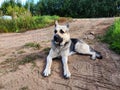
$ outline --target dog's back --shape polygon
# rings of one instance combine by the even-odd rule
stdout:
[[[76,52],[80,54],[85,54],[93,56],[92,57],[92,59],[97,59],[95,58],[102,59],[102,57],[101,53],[95,50],[86,43],[83,41],[78,39],[72,38],[71,37],[71,41],[70,52]]]

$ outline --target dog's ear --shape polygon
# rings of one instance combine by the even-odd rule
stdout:
[[[55,24],[55,28],[58,24],[58,21],[56,19]]]
[[[66,24],[67,28],[69,28],[69,23]]]

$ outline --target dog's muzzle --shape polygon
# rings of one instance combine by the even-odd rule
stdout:
[[[63,41],[63,37],[62,39],[59,35],[55,35],[54,37],[54,41],[59,44]]]

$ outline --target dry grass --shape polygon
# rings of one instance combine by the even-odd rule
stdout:
[[[72,18],[60,17],[60,19],[58,21],[61,23],[66,22],[70,21],[69,22],[73,19]]]

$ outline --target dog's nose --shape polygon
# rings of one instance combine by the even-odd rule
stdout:
[[[62,39],[59,35],[55,35],[54,37],[54,41],[58,42],[62,42]]]
[[[60,36],[59,35],[55,35],[54,38],[55,41],[58,42],[59,42]]]

